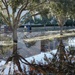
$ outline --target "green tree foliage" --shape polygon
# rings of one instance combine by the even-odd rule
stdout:
[[[74,26],[74,22],[73,19],[67,19],[67,20],[64,25],[65,26]]]
[[[21,0],[8,0],[9,5],[12,7],[14,14],[16,11],[18,6],[22,5],[24,1],[24,0],[19,1]]]
[[[75,1],[73,0],[56,0],[58,1],[54,1],[50,2],[50,9],[53,15],[54,15],[58,18],[57,19],[61,20],[65,19],[71,16],[72,18],[74,16],[74,12],[75,10],[74,5],[75,7]],[[62,21],[62,22],[63,22],[64,21]]]
[[[3,24],[3,22],[1,18],[0,19],[0,24]]]
[[[56,17],[58,21],[58,25],[59,24],[61,29],[60,30],[60,34],[62,34],[62,28],[67,19],[71,17],[74,18],[75,13],[74,15],[75,7],[74,9],[75,1],[73,0],[56,0],[58,1],[54,0],[52,1],[51,1],[49,5],[50,9],[49,11],[52,12],[50,14]]]
[[[3,21],[2,18],[0,13],[0,24],[3,24]]]
[[[0,3],[0,9],[1,11],[0,12],[3,18],[4,22],[8,25],[12,25],[14,22],[16,20],[15,24],[16,23],[18,23],[14,25],[17,25],[16,27],[17,27],[19,23],[22,18],[25,17],[26,17],[27,13],[30,13],[32,15],[27,17],[29,18],[38,14],[43,13],[45,14],[44,10],[45,11],[46,11],[47,14],[49,12],[45,10],[47,10],[45,7],[43,9],[44,4],[45,6],[46,0],[37,0],[39,1],[35,0],[20,0],[22,1],[18,0],[13,0],[15,1],[11,0],[1,0]],[[29,11],[25,13],[24,12],[23,16],[21,16],[23,11]],[[5,18],[5,14],[8,18],[8,19]],[[41,7],[42,7],[39,11],[37,10]],[[40,12],[36,14],[35,15],[36,12]],[[7,13],[2,13],[5,12]],[[26,22],[26,19],[25,20]]]
[[[41,24],[41,20],[42,22],[41,18],[37,18],[35,17],[34,23],[37,24]]]

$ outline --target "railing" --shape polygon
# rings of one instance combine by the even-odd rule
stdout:
[[[31,27],[31,31],[33,32],[46,31],[55,31],[60,30],[60,26],[45,26],[41,27],[40,26],[36,27]],[[74,29],[75,27],[73,26],[63,26],[63,30],[65,30]],[[29,29],[27,28],[21,27],[23,28],[18,28],[18,31],[29,32]]]

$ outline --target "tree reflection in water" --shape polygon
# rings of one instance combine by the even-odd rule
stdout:
[[[30,64],[27,60],[20,55],[19,55],[17,50],[14,49],[18,49],[17,48],[17,44],[14,44],[13,46],[14,48],[13,47],[14,50],[11,56],[7,59],[5,65],[7,65],[11,62],[14,64],[12,65],[16,65],[18,69],[21,73],[23,73],[23,69],[24,70],[23,68],[22,70],[21,63],[28,64]],[[12,67],[11,64],[9,68],[8,71],[9,69],[8,74],[11,74],[11,69]],[[2,70],[3,73],[4,71],[7,67],[4,67]],[[13,71],[15,74],[15,69]]]
[[[23,66],[26,67],[24,66],[25,64],[30,66],[31,73],[30,71],[29,75],[37,75],[38,72],[42,74],[39,75],[45,74],[44,75],[52,73],[50,74],[53,75],[55,74],[60,75],[66,75],[66,74],[70,75],[74,75],[75,73],[75,69],[74,71],[75,65],[75,58],[73,54],[71,53],[74,53],[69,50],[65,50],[65,46],[63,42],[63,38],[59,38],[59,44],[57,49],[57,53],[55,55],[51,53],[53,56],[53,58],[52,59],[48,58],[45,56],[44,59],[47,63],[48,64],[43,64],[41,60],[39,63],[40,64],[36,64],[34,60],[32,61],[34,62],[30,63],[24,58],[20,55],[18,54],[17,50],[15,51],[14,49],[14,53],[13,51],[12,56],[9,57],[6,62],[5,65],[9,64],[10,61],[14,63],[12,64],[15,65],[18,67],[19,72],[23,75],[27,75],[24,70],[26,70],[22,67],[22,62],[24,65]],[[9,75],[10,75],[11,70],[10,72],[11,69],[10,67],[12,67],[12,66],[9,67]],[[16,70],[15,67],[13,71],[14,73],[12,74],[15,74]],[[2,69],[2,73],[6,68],[8,67],[6,67]],[[15,49],[16,49],[15,45],[14,48]],[[72,48],[71,48],[72,50],[74,49]],[[59,64],[56,64],[57,63]]]
[[[59,59],[64,60],[65,48],[65,47],[63,43],[63,38],[60,38],[59,46],[58,47],[58,51],[57,51],[59,55]]]
[[[26,47],[30,48],[30,47],[35,45],[36,43],[36,41],[28,42],[24,41],[24,42],[26,46]]]

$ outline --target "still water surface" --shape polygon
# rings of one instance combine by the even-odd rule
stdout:
[[[19,48],[18,53],[22,55],[24,57],[28,57],[39,54],[42,52],[50,51],[58,48],[59,42],[60,44],[60,39],[54,39],[52,40],[43,40],[39,41],[31,42],[30,43],[24,42],[24,44],[21,42],[19,42]],[[63,38],[63,43],[65,47],[68,46],[70,46],[75,47],[75,37],[65,37],[67,38]],[[4,50],[7,50],[4,52],[5,51],[0,51],[4,53],[2,54],[1,52],[0,58],[8,58],[12,53],[12,47],[7,46],[10,48],[3,47]],[[21,45],[21,49],[20,47]],[[9,52],[9,50],[10,50],[10,51]]]
[[[29,43],[25,43],[26,48],[31,50],[30,51],[29,53],[31,53],[33,55],[39,54],[41,52],[51,51],[52,50],[57,49],[60,42],[60,39],[55,39],[51,40],[45,40],[33,42]],[[67,47],[71,47],[69,46],[74,47],[75,47],[75,37],[67,37],[62,39],[63,41],[64,46]],[[29,51],[29,50],[28,49],[28,51]]]

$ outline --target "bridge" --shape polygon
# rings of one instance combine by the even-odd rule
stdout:
[[[31,31],[33,32],[37,32],[42,31],[40,32],[45,31],[59,31],[60,30],[60,26],[43,26],[37,25],[39,26],[31,26]],[[18,28],[18,31],[22,31],[27,32],[30,30],[26,27],[22,26],[23,27]],[[63,26],[63,30],[75,29],[75,26]]]
[[[19,31],[23,32],[21,31],[25,32],[29,32],[31,28],[32,33],[33,32],[37,32],[42,31],[40,32],[45,31],[59,31],[60,29],[60,25],[59,27],[56,23],[55,25],[51,24],[53,25],[22,25],[16,30]],[[63,31],[64,30],[74,29],[75,27],[75,25],[70,25],[68,26],[64,25],[63,27]],[[6,27],[6,26],[3,28],[0,29],[3,30],[6,32],[11,31],[13,29],[9,28],[9,26]],[[7,29],[6,30],[6,28],[7,28]]]

